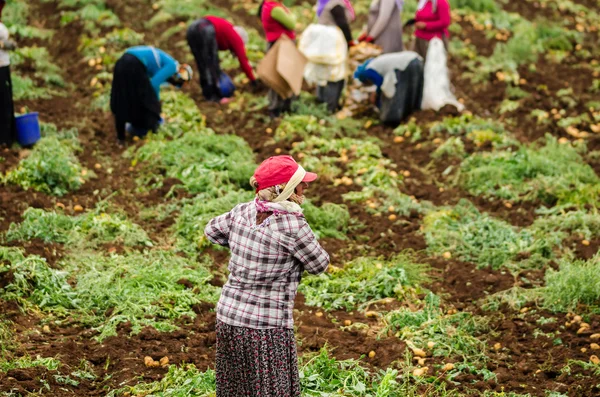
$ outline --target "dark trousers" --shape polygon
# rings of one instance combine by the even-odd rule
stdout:
[[[332,113],[337,112],[340,108],[340,100],[343,90],[345,86],[345,80],[341,80],[336,82],[329,82],[324,86],[317,86],[317,101],[320,103],[326,103],[328,110]]]
[[[129,123],[139,131],[156,131],[159,125],[161,109],[161,105],[148,77],[146,67],[138,58],[126,52],[115,64],[113,82],[111,92],[111,110],[114,115],[118,140],[124,140],[126,136],[125,131],[125,124]]]
[[[218,86],[219,78],[221,74],[220,64],[218,54],[218,47],[214,25],[205,19],[199,19],[193,23],[188,29],[187,34],[187,42],[194,56],[199,71],[201,88],[205,99],[212,101],[217,101],[221,99],[220,91]]]
[[[424,80],[424,67],[423,62],[419,59],[415,59],[408,65],[404,71],[396,70],[396,75],[397,81],[395,94],[391,99],[382,94],[380,96],[381,103],[380,110],[380,119],[385,124],[395,126],[399,124],[415,111],[420,110],[423,96]]]
[[[12,84],[9,66],[0,67],[0,145],[11,145],[16,139],[16,132],[14,111],[13,94]]]

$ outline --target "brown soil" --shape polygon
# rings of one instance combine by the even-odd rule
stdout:
[[[214,366],[215,315],[211,304],[197,306],[195,319],[182,318],[179,331],[164,334],[149,328],[134,336],[128,323],[119,327],[118,334],[99,343],[93,339],[96,333],[73,319],[60,325],[47,323],[30,313],[24,314],[15,302],[0,302],[0,313],[14,324],[16,346],[10,354],[59,358],[63,364],[59,373],[72,373],[86,359],[97,376],[97,382],[83,381],[76,387],[59,384],[54,376],[58,372],[37,368],[0,372],[0,391],[33,392],[40,389],[40,378],[50,383],[53,396],[82,395],[105,395],[105,389],[160,379],[167,370],[163,368],[146,368],[143,357],[150,356],[156,360],[166,356],[172,364],[193,363],[201,370]],[[76,203],[89,209],[114,192],[111,203],[126,212],[156,239],[166,236],[174,218],[160,222],[140,219],[138,215],[142,205],[149,206],[170,200],[170,195],[185,197],[177,179],[166,179],[161,187],[149,193],[137,193],[135,181],[137,170],[129,171],[129,165],[114,142],[112,122],[109,115],[87,110],[93,94],[86,83],[91,77],[91,70],[82,66],[75,38],[81,35],[81,27],[76,24],[63,28],[59,26],[60,13],[55,2],[36,4],[36,19],[40,25],[55,29],[56,34],[49,45],[51,56],[65,72],[65,76],[73,86],[67,97],[21,102],[17,104],[40,112],[42,120],[55,123],[61,128],[79,127],[84,151],[78,155],[83,165],[98,174],[78,191],[60,199],[10,186],[0,186],[0,232],[7,230],[11,222],[20,222],[22,212],[29,206],[50,209],[61,201],[69,214]],[[521,314],[504,308],[493,316],[492,333],[480,337],[489,342],[490,370],[496,373],[498,380],[484,381],[478,375],[461,375],[461,385],[448,384],[468,395],[480,395],[484,389],[512,391],[544,397],[544,389],[556,390],[571,396],[600,396],[597,382],[589,371],[573,366],[571,377],[559,371],[569,359],[589,360],[589,354],[580,351],[589,344],[588,335],[578,335],[575,327],[563,327],[566,320],[561,314],[553,324],[541,325],[536,322],[541,316],[552,318],[554,314],[534,310]],[[474,264],[428,257],[424,252],[426,244],[420,231],[421,217],[417,212],[390,222],[386,214],[370,214],[363,206],[349,204],[350,215],[364,228],[354,228],[347,240],[325,239],[321,242],[331,254],[333,264],[340,266],[357,255],[367,254],[389,256],[406,249],[415,250],[419,259],[431,265],[433,280],[427,287],[444,297],[456,309],[482,314],[478,306],[481,299],[516,285],[525,287],[543,283],[544,271],[523,272],[515,277],[506,272],[475,268]],[[377,337],[380,326],[376,318],[366,318],[363,313],[339,311],[316,316],[320,309],[306,306],[303,297],[299,295],[295,308],[300,353],[317,351],[326,344],[332,347],[337,358],[361,359],[375,369],[387,367],[404,358],[406,344],[395,337]],[[518,226],[529,226],[535,219],[536,203],[521,203],[509,209],[502,202],[473,197],[453,187],[441,174],[448,164],[433,164],[430,155],[434,148],[426,142],[391,144],[391,130],[374,126],[369,133],[383,140],[382,153],[411,175],[404,179],[401,190],[419,200],[428,200],[437,205],[454,205],[462,197],[470,199],[479,209]],[[538,126],[528,116],[533,109],[550,110],[557,106],[552,100],[559,89],[571,87],[578,102],[569,114],[587,111],[581,106],[592,97],[587,91],[592,79],[589,68],[575,74],[570,63],[555,64],[539,59],[536,74],[525,67],[519,71],[528,82],[523,88],[532,95],[509,117],[517,121],[515,133],[522,142],[532,142],[548,132],[556,136],[568,136],[553,124],[549,127]],[[284,153],[291,151],[292,142],[273,143],[266,129],[277,129],[278,121],[269,121],[264,111],[252,114],[236,112],[203,101],[197,83],[184,88],[195,99],[209,126],[222,134],[237,134],[247,141],[260,162],[280,150]],[[457,95],[465,100],[468,109],[481,117],[495,117],[493,111],[505,98],[506,84],[492,79],[484,86],[474,86],[470,81],[460,78],[465,65],[451,63]],[[172,45],[185,37],[181,31],[170,42],[162,43],[159,32],[170,24],[149,31],[142,25],[154,15],[149,1],[139,0],[124,2],[109,0],[108,4],[129,27],[147,33],[148,44],[162,44],[183,60],[186,50]],[[334,187],[327,181],[319,180],[310,193],[318,205],[327,202],[343,203],[341,195],[358,187]],[[66,247],[34,240],[19,245],[28,253],[42,256],[54,267],[62,256]],[[491,55],[495,42],[465,23],[460,37],[468,37],[482,55]],[[215,284],[221,286],[229,254],[225,251],[207,250],[214,261]],[[533,20],[537,14],[550,17],[527,2],[509,2],[504,6]],[[596,239],[586,246],[575,240],[568,241],[579,258],[588,259],[598,250],[600,240]],[[420,112],[415,115],[420,123],[429,123],[457,113],[452,108],[438,112]],[[0,173],[13,168],[18,162],[19,151],[10,150],[0,153]],[[234,10],[235,19],[262,32],[256,17]],[[341,330],[345,321],[368,324],[369,332]],[[600,331],[600,319],[596,316],[588,320],[595,333]],[[382,311],[396,309],[400,302],[372,307]],[[218,0],[215,5],[231,10],[232,1]],[[11,281],[12,275],[5,272],[0,279],[0,287]],[[600,150],[600,140],[590,140],[590,150]],[[178,282],[191,290],[195,286],[183,278]],[[124,247],[107,245],[101,249],[122,251]],[[497,352],[491,348],[496,341],[502,345]],[[468,152],[490,149],[467,147]],[[552,337],[534,335],[539,330]],[[547,91],[538,92],[537,87],[547,86]],[[591,6],[593,0],[578,0]],[[598,171],[599,162],[589,162]]]

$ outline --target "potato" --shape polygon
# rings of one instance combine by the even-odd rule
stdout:
[[[374,318],[379,316],[379,313],[374,311],[368,311],[364,313],[367,318]]]
[[[148,356],[144,357],[144,363],[146,367],[151,367],[154,362],[154,361],[151,356]]]
[[[396,136],[393,141],[395,142],[393,143],[401,143],[405,141],[404,137],[398,136]]]
[[[412,349],[414,355],[418,356],[419,357],[427,357],[427,353],[423,350],[418,348],[413,348],[415,349]]]
[[[427,373],[428,369],[428,367],[424,367],[422,368],[418,368],[413,371],[413,376],[419,377],[424,375]]]
[[[496,343],[495,345],[494,343],[493,349],[497,351],[501,350],[502,349],[502,345],[500,343]]]
[[[73,209],[76,212],[83,212],[84,210],[82,206],[78,204],[74,206]]]
[[[56,207],[64,210],[65,209],[65,205],[63,203],[59,202],[57,202],[56,205]]]
[[[444,252],[443,254],[443,258],[446,259],[450,259],[452,256],[453,255],[449,252]]]
[[[344,326],[348,327],[348,326],[352,325],[352,321],[350,320],[345,320],[344,322]]]
[[[595,340],[600,340],[600,333],[595,333],[597,334],[592,334],[590,337],[590,339]]]
[[[590,343],[590,348],[593,350],[600,350],[600,345],[599,345],[596,343],[592,343],[591,345]]]
[[[455,366],[454,365],[453,363],[448,363],[446,364],[442,367],[443,372],[444,371],[449,371],[453,370]]]
[[[316,318],[317,317],[323,317],[323,312],[319,312],[321,311],[315,313]]]
[[[169,365],[169,358],[166,356],[160,359],[159,363],[161,367],[165,367]]]
[[[431,342],[431,341],[427,343],[427,347],[430,349],[431,349],[435,346],[435,342]]]
[[[371,351],[368,353],[368,357],[372,359],[373,358],[376,356],[376,352],[375,351]]]
[[[103,166],[99,163],[96,163],[94,166],[94,167],[96,170],[100,170],[102,167]]]
[[[397,220],[397,216],[394,214],[390,214],[388,217],[389,220],[392,221],[392,222]]]
[[[596,355],[592,355],[590,358],[590,362],[591,362],[596,365],[600,364],[600,360]]]

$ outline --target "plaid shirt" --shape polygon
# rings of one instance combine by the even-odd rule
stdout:
[[[217,308],[217,319],[230,325],[258,329],[293,328],[293,309],[296,293],[304,269],[312,274],[319,274],[325,271],[329,263],[329,256],[320,245],[304,217],[291,214],[273,214],[260,225],[256,224],[257,209],[254,201],[237,206],[229,212],[211,220],[204,231],[210,242],[231,248],[231,257],[228,268],[230,273],[228,280],[223,288]]]

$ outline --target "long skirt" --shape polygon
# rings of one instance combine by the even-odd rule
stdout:
[[[408,65],[404,71],[396,70],[396,77],[397,79],[395,95],[391,98],[387,98],[385,95],[381,95],[380,117],[382,122],[385,124],[394,126],[399,124],[415,111],[420,110],[423,96],[424,80],[424,69],[423,62],[419,59],[415,59]]]
[[[6,66],[4,67],[0,67],[0,145],[11,145],[16,139],[16,132],[14,111],[13,94],[12,84],[10,72],[10,66]]]
[[[424,60],[426,60],[428,50],[430,41],[416,37],[413,43],[413,51],[418,53],[423,59]],[[442,40],[446,49],[447,52],[448,50],[448,36],[443,36]]]
[[[269,104],[268,105],[268,109],[272,116],[279,116],[283,112],[290,112],[291,108],[294,98],[285,99],[279,96],[275,90],[269,89],[267,96]],[[271,49],[275,44],[277,42],[269,42],[267,47],[267,51]]]
[[[187,32],[187,42],[194,56],[199,71],[201,88],[205,99],[212,101],[217,101],[221,99],[221,95],[218,86],[219,78],[221,73],[215,29],[211,22],[205,19],[200,19],[191,24]]]
[[[329,82],[324,86],[317,86],[317,101],[320,103],[326,103],[329,111],[333,113],[339,110],[340,106],[340,100],[343,90],[345,86],[345,80],[342,80],[334,82]]]
[[[160,122],[161,105],[148,76],[146,67],[138,58],[133,55],[125,53],[115,64],[113,83],[111,93],[111,110],[114,115],[118,139],[125,140],[125,124],[130,123],[135,130],[151,130],[155,131],[158,127]]]
[[[216,369],[217,397],[295,397],[300,396],[300,385],[295,337],[292,329],[276,329],[260,330],[242,327],[235,327],[217,320],[216,331],[217,336]]]

